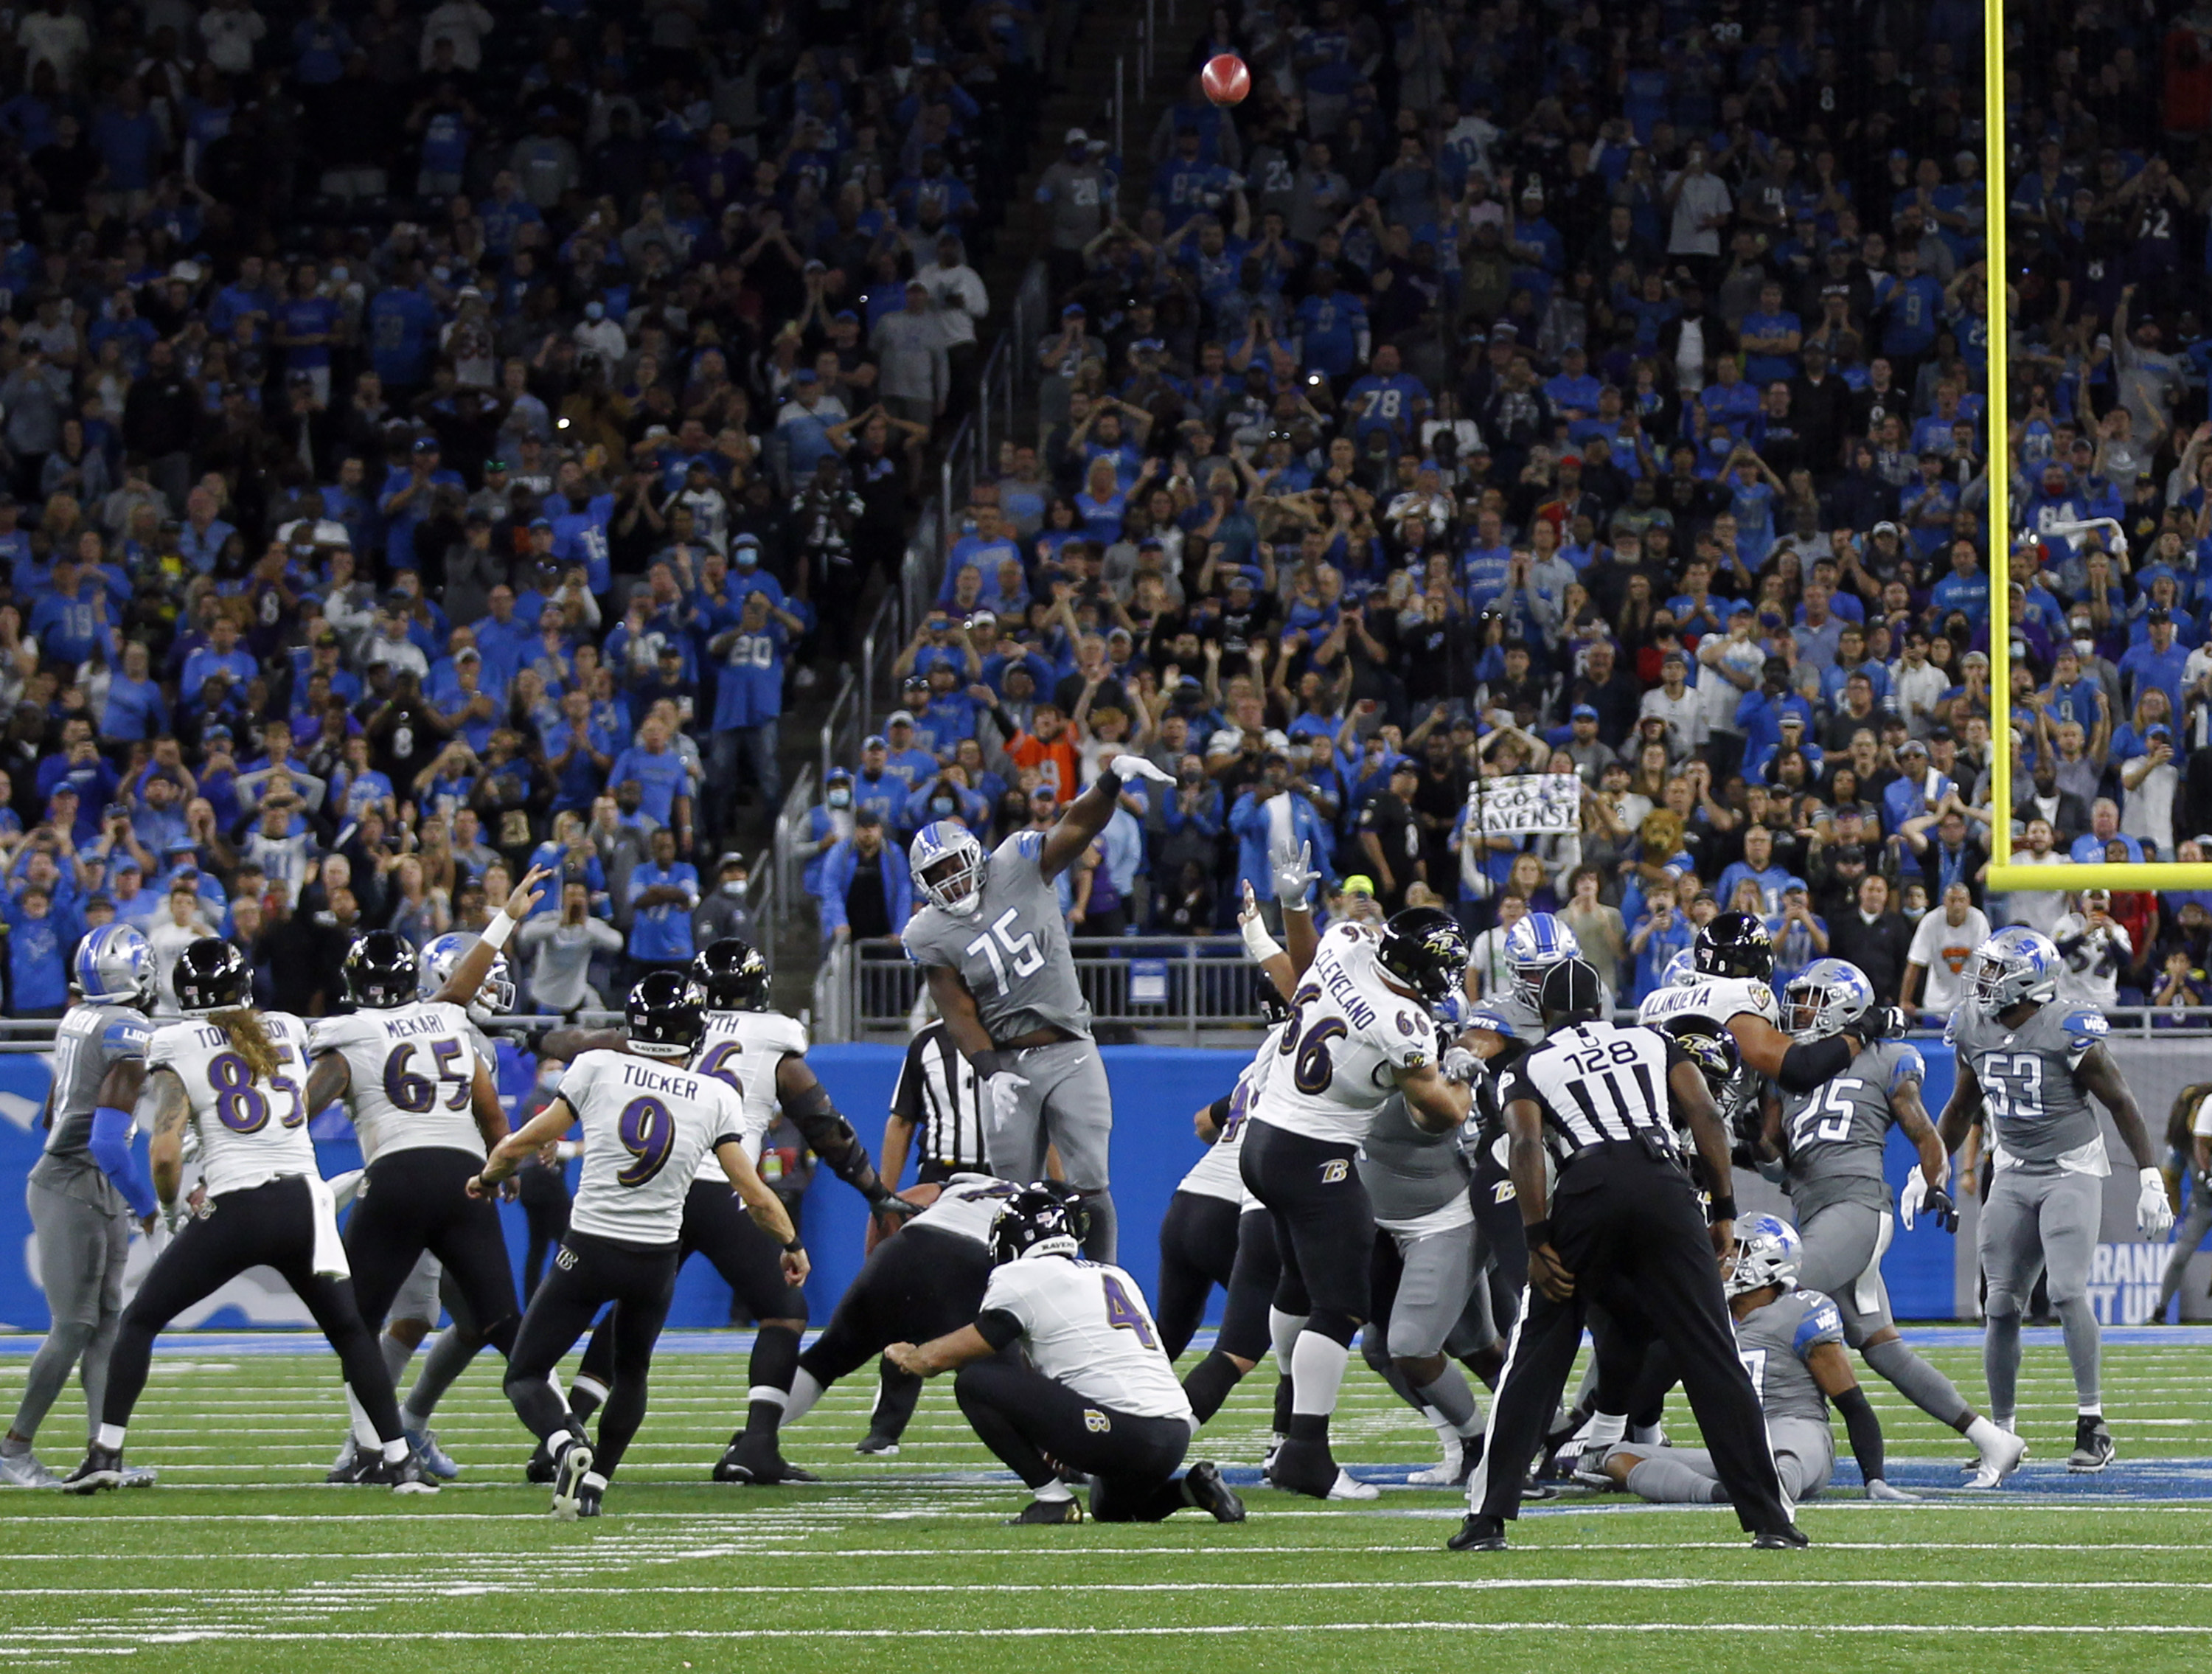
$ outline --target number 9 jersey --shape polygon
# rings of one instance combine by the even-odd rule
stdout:
[[[1087,1040],[1091,1033],[1091,1014],[1079,986],[1057,890],[1039,868],[1045,833],[1031,831],[1014,833],[992,850],[981,871],[975,897],[981,904],[974,913],[955,914],[933,904],[919,904],[902,935],[909,958],[920,966],[945,966],[958,973],[975,998],[980,1019],[994,1042],[1010,1041],[1051,1026]]]
[[[1390,989],[1376,963],[1381,938],[1368,927],[1346,922],[1332,926],[1321,939],[1313,960],[1291,998],[1295,1016],[1283,1029],[1275,1057],[1251,1114],[1273,1127],[1319,1140],[1358,1143],[1378,1111],[1397,1090],[1396,1072],[1431,1064],[1436,1058],[1437,1026],[1419,1001]]]
[[[580,1054],[564,1075],[558,1097],[573,1109],[584,1130],[580,1177],[569,1217],[572,1227],[586,1233],[639,1245],[676,1245],[680,1236],[686,1196],[703,1160],[724,1142],[743,1143],[744,1123],[741,1096],[721,1080],[667,1062],[615,1050],[601,1050]]]
[[[256,1013],[277,1054],[278,1071],[268,1079],[257,1078],[223,1028],[210,1022],[187,1020],[157,1027],[146,1048],[147,1072],[167,1069],[179,1076],[189,1100],[189,1121],[198,1135],[202,1180],[210,1197],[259,1186],[282,1176],[319,1176],[303,1097],[307,1027],[298,1017],[278,1012]]]

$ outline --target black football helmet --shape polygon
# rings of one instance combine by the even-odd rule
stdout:
[[[1081,1248],[1082,1227],[1088,1219],[1071,1188],[1057,1183],[1042,1180],[1020,1188],[1001,1205],[990,1227],[990,1246],[994,1265],[1002,1265],[1034,1253],[1078,1255]]]
[[[1722,1099],[1737,1075],[1741,1062],[1740,1049],[1730,1032],[1702,1018],[1686,1017],[1676,1019],[1663,1026],[1699,1070],[1716,1101]]]
[[[1468,940],[1455,918],[1435,908],[1419,907],[1402,910],[1389,920],[1382,932],[1377,962],[1389,977],[1414,989],[1425,1003],[1434,1006],[1462,985],[1471,955]]]
[[[753,946],[738,937],[722,937],[696,954],[690,968],[692,980],[701,989],[709,1009],[763,1011],[769,1009],[770,974],[762,956]]]
[[[359,1009],[389,1009],[413,1002],[418,996],[419,977],[417,952],[413,944],[393,930],[372,930],[356,940],[347,952],[342,967],[342,982],[347,999]]]
[[[251,1007],[252,1002],[252,971],[243,953],[236,946],[221,938],[209,937],[192,941],[181,953],[172,977],[181,1014],[189,1018],[204,1017],[219,1011]]]
[[[1692,965],[1704,977],[1739,978],[1764,982],[1771,980],[1774,965],[1772,941],[1761,919],[1748,914],[1731,911],[1720,913],[1697,932],[1692,948]]]
[[[630,1050],[644,1056],[671,1059],[685,1058],[696,1051],[704,1034],[707,1001],[698,985],[687,974],[663,969],[648,973],[630,989],[626,1006],[627,1032]]]

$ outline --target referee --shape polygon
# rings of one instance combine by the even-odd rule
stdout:
[[[939,1020],[927,1026],[912,1039],[895,1088],[881,1147],[882,1178],[896,1190],[909,1151],[919,1134],[919,1184],[940,1185],[957,1173],[987,1173],[979,1082],[974,1068],[953,1044],[945,1024]]]
[[[1685,1118],[1711,1180],[1730,1179],[1729,1141],[1699,1069],[1668,1035],[1603,1020],[1603,991],[1596,968],[1577,958],[1553,965],[1542,980],[1539,1003],[1547,1038],[1515,1064],[1503,1089],[1510,1171],[1528,1243],[1529,1292],[1492,1409],[1484,1454],[1469,1478],[1468,1517],[1448,1546],[1454,1550],[1504,1550],[1506,1521],[1517,1515],[1522,1479],[1559,1397],[1592,1303],[1668,1344],[1723,1487],[1758,1549],[1806,1546],[1783,1499],[1759,1398],[1739,1355],[1714,1257],[1732,1248],[1733,1197],[1715,1196],[1707,1229],[1677,1144],[1668,1103]],[[1547,1162],[1558,1165],[1557,1190],[1547,1183]]]

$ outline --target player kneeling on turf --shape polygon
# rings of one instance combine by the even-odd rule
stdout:
[[[1799,1504],[1819,1492],[1831,1476],[1835,1452],[1827,1411],[1831,1400],[1844,1417],[1852,1450],[1866,1482],[1884,1480],[1883,1440],[1878,1421],[1856,1380],[1844,1345],[1843,1321],[1833,1301],[1820,1293],[1796,1288],[1803,1250],[1795,1229],[1778,1217],[1762,1214],[1740,1227],[1738,1245],[1724,1285],[1741,1355],[1759,1397],[1778,1476],[1788,1501]],[[1727,1497],[1710,1454],[1704,1450],[1626,1441],[1615,1446],[1604,1461],[1605,1474],[1647,1501],[1661,1503],[1723,1503]]]
[[[1200,1461],[1178,1477],[1195,1422],[1136,1281],[1121,1268],[1079,1259],[1085,1231],[1083,1209],[1066,1188],[1040,1181],[1008,1197],[992,1224],[993,1275],[974,1322],[924,1344],[893,1343],[885,1352],[899,1368],[923,1377],[957,1368],[956,1398],[981,1439],[1036,1495],[1013,1523],[1079,1523],[1084,1512],[1051,1461],[1091,1475],[1092,1515],[1100,1521],[1157,1521],[1189,1506],[1228,1523],[1243,1520],[1245,1509],[1210,1462]],[[1018,1341],[1025,1347],[1028,1363],[1003,1352]]]

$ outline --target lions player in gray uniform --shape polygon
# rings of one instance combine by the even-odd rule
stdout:
[[[1948,1379],[1910,1349],[1895,1328],[1880,1266],[1893,1233],[1892,1198],[1883,1170],[1891,1125],[1903,1129],[1920,1155],[1908,1194],[1912,1204],[1955,1230],[1956,1215],[1946,1190],[1949,1163],[1920,1099],[1925,1069],[1919,1050],[1902,1040],[1871,1042],[1844,1071],[1809,1093],[1789,1093],[1770,1086],[1763,1120],[1762,1172],[1784,1179],[1803,1245],[1802,1285],[1832,1298],[1843,1320],[1844,1338],[1878,1373],[1921,1409],[1973,1441],[1981,1456],[1972,1486],[1995,1488],[2012,1474],[2026,1452],[2026,1443],[1975,1413]],[[1840,1032],[1874,1006],[1872,984],[1855,965],[1821,958],[1787,983],[1783,998],[1784,1030],[1796,1041],[1819,1040]],[[1869,1498],[1903,1498],[1881,1482],[1869,1482]]]
[[[1818,1494],[1832,1475],[1835,1451],[1828,1410],[1831,1401],[1842,1415],[1861,1474],[1869,1484],[1881,1482],[1885,1470],[1882,1432],[1844,1351],[1844,1322],[1830,1298],[1800,1284],[1802,1251],[1796,1232],[1778,1216],[1760,1215],[1738,1225],[1738,1245],[1725,1283],[1741,1359],[1759,1396],[1778,1475],[1788,1501],[1796,1504]],[[1657,1503],[1723,1503],[1727,1494],[1705,1450],[1629,1442],[1614,1446],[1605,1458],[1605,1475],[1641,1497]]]
[[[27,1174],[26,1196],[52,1325],[29,1366],[23,1397],[0,1449],[0,1483],[46,1488],[60,1482],[31,1452],[38,1428],[74,1368],[78,1368],[93,1430],[98,1429],[111,1352],[121,1319],[123,1283],[131,1221],[150,1235],[157,1221],[158,1201],[132,1150],[133,1110],[144,1075],[144,1053],[152,1030],[146,1015],[157,993],[155,966],[145,938],[127,925],[110,923],[84,936],[71,964],[77,995],[57,1032],[46,1117],[48,1132],[41,1156]],[[151,1482],[154,1471],[134,1468],[125,1473],[126,1486]]]
[[[1028,1181],[1043,1177],[1046,1148],[1056,1144],[1068,1184],[1081,1191],[1090,1215],[1085,1254],[1111,1263],[1116,1251],[1116,1220],[1109,1188],[1110,1087],[1091,1032],[1091,1013],[1081,990],[1053,880],[1078,859],[1109,824],[1127,777],[1173,785],[1172,776],[1139,755],[1117,755],[1049,831],[1012,834],[988,855],[972,833],[952,820],[934,821],[919,831],[908,851],[914,888],[924,901],[902,933],[908,956],[927,971],[930,992],[954,1044],[975,1069],[984,1088],[989,1172],[999,1178]]]
[[[2111,1171],[2092,1095],[2109,1111],[2139,1170],[2138,1228],[2148,1240],[2162,1241],[2172,1224],[2172,1205],[2137,1105],[2104,1041],[2110,1026],[2100,1011],[2055,1005],[2062,956],[2048,937],[2017,925],[1997,932],[1977,951],[1972,996],[1952,1018],[1946,1037],[1956,1048],[1958,1075],[1939,1127],[1946,1153],[1960,1147],[1980,1111],[1989,1112],[1994,1172],[1979,1222],[1978,1250],[1987,1286],[1984,1358],[1993,1418],[2002,1428],[2014,1427],[2021,1316],[2039,1272],[2047,1272],[2050,1300],[2059,1315],[2077,1391],[2077,1424],[2069,1470],[2101,1471],[2116,1452],[2101,1408],[2099,1328],[2087,1294],[2101,1217],[2103,1179]]]

